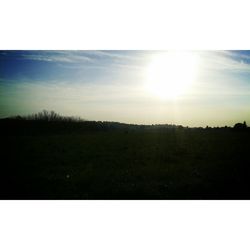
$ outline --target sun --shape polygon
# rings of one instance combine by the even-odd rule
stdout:
[[[174,99],[186,93],[194,82],[197,75],[198,67],[198,58],[196,54],[189,52],[164,52],[154,56],[148,66],[146,72],[146,87],[148,91],[152,94],[157,96],[162,99]]]

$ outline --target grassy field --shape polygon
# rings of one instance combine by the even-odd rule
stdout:
[[[250,135],[249,130],[243,131],[235,131],[231,129],[184,129],[146,130],[140,129],[129,131],[120,129],[116,130],[105,131],[84,131],[73,133],[34,134],[30,135],[20,134],[14,135],[2,133],[1,139],[3,147],[2,154],[0,194],[0,199],[250,199],[249,169],[250,165]]]

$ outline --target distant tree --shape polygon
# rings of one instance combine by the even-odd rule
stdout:
[[[245,120],[243,123],[237,123],[234,125],[234,129],[241,130],[248,128],[247,127]]]
[[[15,120],[23,120],[23,118],[19,115],[13,118],[17,119]]]
[[[23,117],[23,119],[30,120],[42,121],[53,122],[57,122],[61,121],[66,122],[81,122],[86,121],[78,117],[69,116],[71,117],[63,116],[61,116],[61,115],[52,110],[52,111],[43,110],[43,111],[30,115]]]

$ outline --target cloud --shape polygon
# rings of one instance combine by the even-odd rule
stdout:
[[[80,69],[85,67],[100,68],[108,68],[109,70],[113,70],[117,68],[132,69],[139,69],[145,62],[145,56],[146,52],[140,51],[130,51],[92,50],[64,50],[66,51],[58,50],[54,50],[50,51],[46,50],[42,51],[41,50],[31,51],[25,50],[27,51],[2,51],[0,56],[5,57],[11,57],[16,59],[46,62],[56,63],[60,66],[66,68],[76,68]]]
[[[44,61],[51,62],[71,63],[90,62],[92,61],[92,58],[85,55],[76,51],[26,51],[21,54],[21,56],[22,58],[30,60]]]
[[[91,62],[93,61],[98,62],[98,60],[102,60],[104,59],[117,61],[118,60],[124,61],[125,60],[136,60],[139,58],[129,51],[126,51],[126,53],[123,51],[112,51],[90,50],[64,50],[66,51],[58,50],[35,50],[33,51],[18,51],[16,52],[20,52],[15,55],[24,59],[33,60],[53,62],[66,62],[70,63],[87,62]],[[1,51],[0,55],[4,56],[10,54],[12,54],[16,51],[5,52],[7,51]]]
[[[235,51],[203,51],[199,53],[201,59],[202,67],[209,70],[222,71],[227,71],[233,73],[241,73],[243,72],[250,73],[250,64],[246,61],[243,59],[249,58],[250,60],[250,57],[246,55],[241,55],[239,52]]]

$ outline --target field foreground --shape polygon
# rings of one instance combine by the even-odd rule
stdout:
[[[236,131],[232,129],[170,129],[162,130],[158,129],[152,130],[139,129],[135,130],[117,129],[109,130],[85,130],[74,133],[70,132],[56,133],[32,133],[34,134],[2,132],[1,139],[3,147],[2,154],[0,194],[0,199],[250,199],[249,169],[250,165],[250,135],[249,130],[243,131]]]

